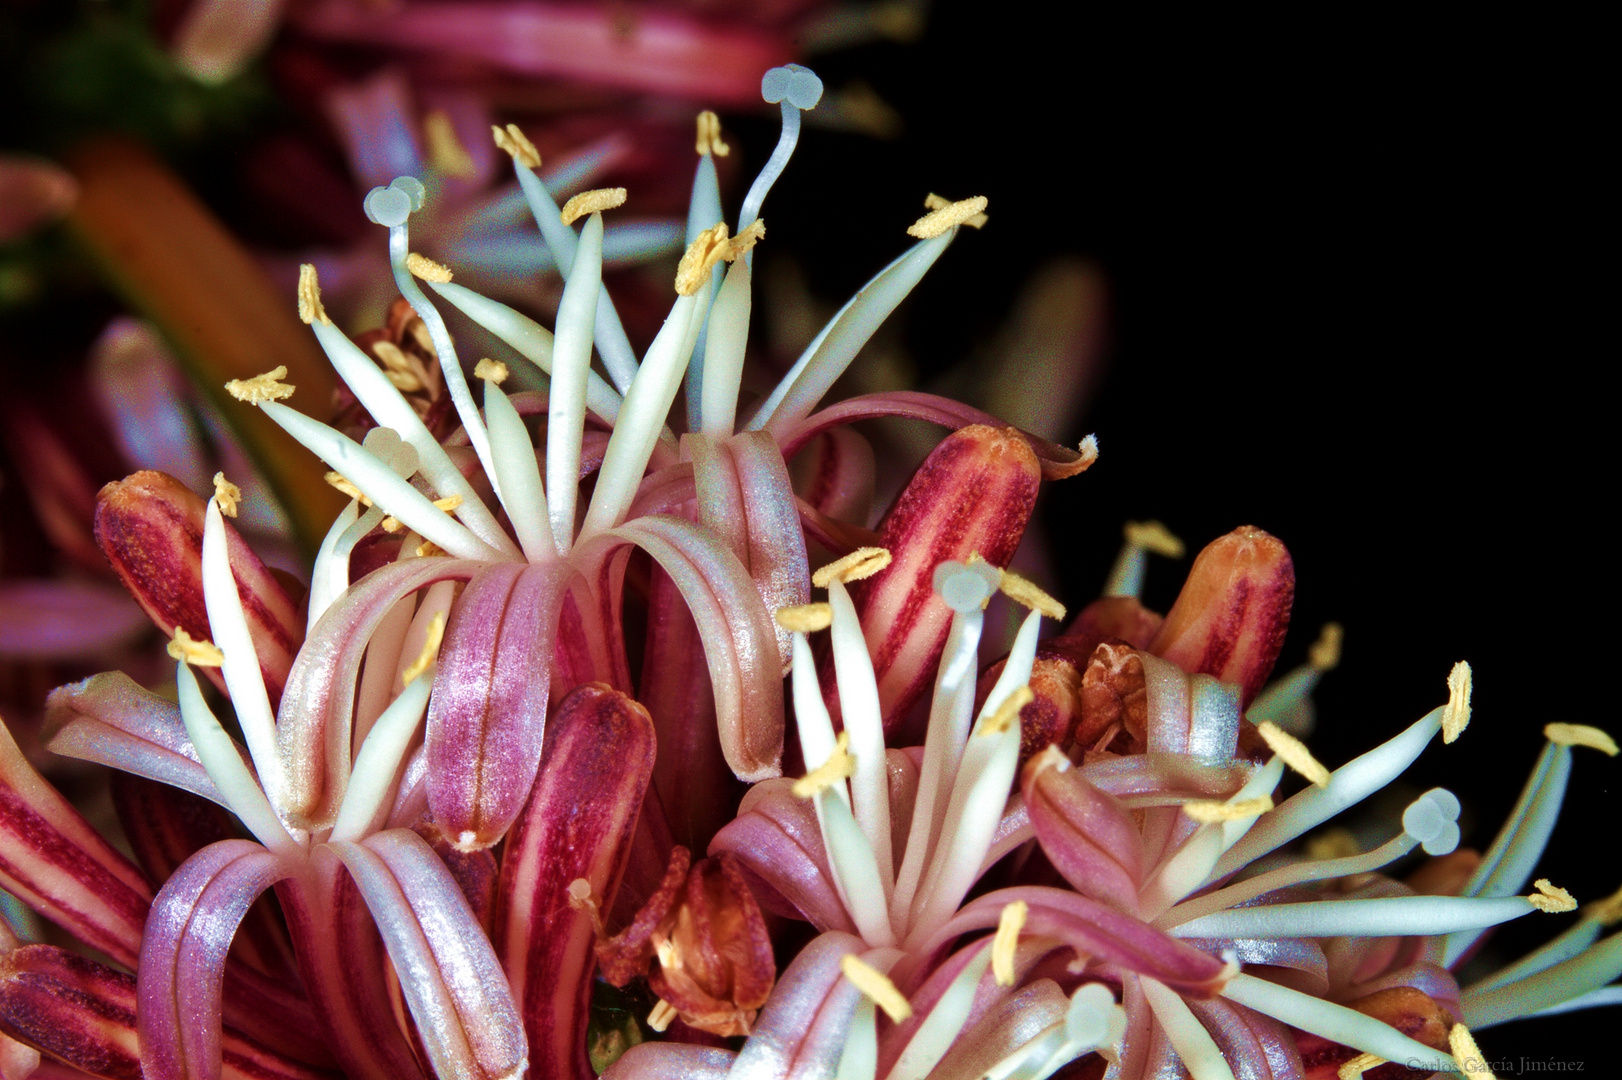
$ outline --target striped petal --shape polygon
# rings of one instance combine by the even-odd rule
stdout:
[[[46,746],[59,755],[98,763],[191,792],[224,806],[224,799],[201,764],[187,734],[177,705],[143,688],[122,672],[108,672],[54,690],[46,700]]]

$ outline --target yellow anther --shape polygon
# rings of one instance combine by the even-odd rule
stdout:
[[[1622,921],[1622,888],[1608,897],[1585,906],[1584,917],[1598,922],[1605,926],[1610,926]]]
[[[1270,795],[1263,795],[1256,798],[1234,802],[1210,800],[1198,800],[1182,803],[1182,811],[1194,820],[1203,824],[1211,824],[1239,820],[1260,815],[1273,809],[1274,804]]]
[[[1014,960],[1019,937],[1028,916],[1028,903],[1023,900],[1017,900],[1004,906],[1001,912],[997,931],[993,942],[991,963],[995,980],[999,986],[1012,987],[1015,982]]]
[[[445,614],[442,610],[433,616],[427,627],[423,646],[417,657],[402,674],[402,682],[408,685],[420,676],[434,663],[443,638],[446,620]]]
[[[384,365],[386,375],[394,386],[404,394],[424,389],[426,372],[420,362],[409,356],[397,345],[388,341],[380,340],[372,344],[373,353]]]
[[[802,605],[780,608],[775,613],[775,619],[778,625],[787,631],[807,634],[826,629],[831,623],[831,606],[826,603],[809,603]]]
[[[462,504],[463,500],[462,496],[454,494],[434,500],[432,505],[448,514],[455,510]]]
[[[1080,441],[1077,448],[1080,457],[1073,467],[1079,472],[1090,468],[1099,458],[1099,444],[1095,434],[1089,434]]]
[[[406,259],[406,265],[411,274],[426,281],[443,283],[451,281],[453,275],[448,268],[420,254],[414,252],[409,254]]]
[[[225,384],[225,389],[237,400],[253,403],[281,400],[290,397],[294,392],[295,386],[280,382],[287,376],[287,368],[284,364],[270,371],[245,380],[232,380]]]
[[[1004,570],[1001,574],[999,588],[1009,598],[1031,610],[1037,611],[1044,617],[1060,622],[1065,618],[1066,610],[1062,604],[1024,577],[1012,571]]]
[[[679,295],[693,295],[702,287],[712,266],[725,256],[728,246],[728,228],[723,221],[701,232],[684,253],[679,263],[675,280],[675,288]]]
[[[1257,726],[1258,732],[1269,747],[1284,763],[1318,787],[1326,787],[1330,780],[1330,771],[1316,759],[1302,742],[1269,721],[1264,721]]]
[[[647,1018],[648,1027],[657,1032],[664,1032],[678,1016],[678,1010],[663,999],[659,999]]]
[[[1124,537],[1127,544],[1144,549],[1158,555],[1173,559],[1181,559],[1185,553],[1185,547],[1183,541],[1170,532],[1165,525],[1157,520],[1144,522],[1127,522],[1123,529]]]
[[[846,583],[867,578],[886,568],[892,560],[891,553],[887,549],[876,547],[862,547],[843,557],[816,570],[812,576],[812,584],[818,588],[825,588],[836,579]]]
[[[977,228],[985,222],[984,214],[988,201],[983,195],[949,204],[943,200],[927,214],[913,223],[907,230],[908,235],[921,239],[928,239],[938,236],[959,225],[966,224]],[[926,206],[933,206],[930,201],[926,199]]]
[[[372,503],[371,499],[343,475],[335,471],[329,471],[324,476],[325,482],[349,497],[358,501],[364,506],[370,507]]]
[[[1013,691],[998,707],[994,712],[981,723],[980,733],[987,736],[1001,734],[1007,731],[1017,719],[1022,708],[1036,697],[1028,684]]]
[[[796,798],[809,799],[831,787],[835,784],[853,775],[856,763],[854,756],[848,752],[849,737],[847,733],[841,731],[836,740],[836,746],[826,762],[793,783],[791,791]]]
[[[1445,744],[1451,744],[1461,735],[1468,725],[1471,714],[1472,673],[1468,662],[1460,661],[1452,667],[1447,681],[1449,697],[1442,719],[1442,735]]]
[[[1351,831],[1340,826],[1324,830],[1306,841],[1306,853],[1310,859],[1322,861],[1327,860],[1353,857],[1363,853],[1363,849]]]
[[[697,127],[696,150],[701,155],[727,156],[730,152],[730,147],[721,140],[719,118],[715,112],[707,110],[697,115]]]
[[[1362,1053],[1343,1063],[1337,1071],[1338,1080],[1361,1080],[1366,1071],[1387,1063],[1384,1059],[1370,1053]]]
[[[415,555],[420,558],[424,558],[444,554],[443,550],[436,544],[431,541],[425,540],[415,548]]]
[[[726,243],[726,250],[719,256],[730,262],[751,250],[765,235],[766,229],[763,219],[758,218]]]
[[[588,190],[570,198],[563,207],[560,214],[563,224],[570,225],[580,217],[610,209],[623,205],[627,198],[627,189],[620,187]]]
[[[464,178],[475,175],[477,168],[469,152],[458,137],[450,117],[442,110],[432,110],[424,117],[423,128],[430,164],[442,174],[453,177]]]
[[[1339,623],[1331,622],[1324,625],[1316,642],[1309,648],[1308,661],[1310,666],[1320,672],[1327,672],[1337,667],[1340,661],[1343,638],[1343,628]]]
[[[846,954],[841,959],[841,969],[844,975],[865,996],[874,1001],[896,1024],[912,1017],[912,1007],[887,976],[864,962],[853,954]]]
[[[1564,889],[1553,885],[1548,879],[1538,879],[1533,883],[1536,892],[1527,897],[1534,907],[1541,911],[1551,913],[1563,913],[1575,910],[1578,905],[1574,897]]]
[[[1472,1080],[1495,1080],[1495,1076],[1486,1062],[1469,1030],[1461,1023],[1455,1023],[1451,1029],[1448,1037],[1451,1053],[1464,1075]]]
[[[1550,741],[1561,745],[1574,746],[1584,746],[1598,750],[1609,756],[1617,756],[1619,751],[1617,743],[1607,732],[1593,726],[1563,723],[1550,723],[1544,727],[1544,734]]]
[[[379,524],[379,526],[383,531],[392,535],[402,530],[404,526],[400,520],[391,515],[383,518]]]
[[[320,296],[319,283],[316,269],[313,264],[301,264],[297,293],[298,315],[302,322],[310,324],[316,321],[330,325],[331,321],[324,309]]]
[[[488,358],[481,358],[476,364],[474,370],[475,377],[498,385],[504,382],[510,375],[510,369],[506,363]]]
[[[533,144],[517,125],[509,123],[505,128],[492,124],[492,132],[496,146],[511,156],[516,163],[532,170],[541,168],[541,157]]]
[[[948,209],[954,205],[951,201],[931,192],[924,200],[925,208],[930,211],[938,211]],[[983,227],[988,219],[984,213],[978,213],[963,220],[962,224],[978,229]]]
[[[217,472],[213,479],[215,493],[214,500],[223,515],[234,518],[238,516],[238,506],[242,498],[241,488],[225,479],[224,472]]]
[[[167,652],[170,657],[197,667],[221,667],[223,663],[223,653],[213,642],[194,640],[183,628],[177,627],[174,636],[167,646]]]

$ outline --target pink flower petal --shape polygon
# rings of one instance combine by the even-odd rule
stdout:
[[[53,690],[46,701],[46,746],[58,755],[91,761],[177,787],[225,806],[224,799],[198,760],[176,704],[144,689],[122,672],[108,672]]]

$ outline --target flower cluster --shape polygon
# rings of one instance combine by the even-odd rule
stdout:
[[[761,90],[782,112],[781,141],[728,227],[714,165],[719,121],[704,113],[675,301],[639,357],[602,280],[606,224],[624,189],[586,190],[558,205],[535,148],[516,127],[494,130],[564,286],[551,331],[413,249],[412,222],[432,193],[407,175],[367,195],[400,297],[385,329],[355,342],[328,318],[314,267],[301,273],[297,307],[347,389],[334,425],[293,409],[283,368],[227,388],[325,461],[349,503],[327,531],[302,598],[232,528],[243,494],[221,473],[207,501],[161,473],[139,473],[101,492],[95,536],[111,564],[172,643],[178,702],[112,673],[59,689],[50,700],[50,749],[117,769],[113,796],[133,862],[0,738],[0,886],[85,947],[0,935],[0,1051],[6,1075],[396,1078],[837,1076],[844,1080],[1052,1076],[1286,1078],[1481,1070],[1472,1031],[1548,1010],[1612,1003],[1622,962],[1616,900],[1590,907],[1544,949],[1461,986],[1460,968],[1489,928],[1522,916],[1573,912],[1576,900],[1536,872],[1578,748],[1618,749],[1599,729],[1555,723],[1519,805],[1485,856],[1458,850],[1460,800],[1440,787],[1413,798],[1369,852],[1326,841],[1319,827],[1393,783],[1437,737],[1451,744],[1470,722],[1470,668],[1454,668],[1446,703],[1338,770],[1324,767],[1301,740],[1313,683],[1334,664],[1338,632],[1326,633],[1306,667],[1268,685],[1290,619],[1295,568],[1276,537],[1243,527],[1205,547],[1164,617],[1138,600],[1148,555],[1181,552],[1163,527],[1134,525],[1104,595],[1076,614],[1010,569],[1042,482],[1082,473],[1098,455],[1091,437],[1071,451],[938,396],[898,391],[818,406],[867,341],[964,228],[985,224],[986,200],[930,197],[905,249],[839,310],[769,393],[744,394],[754,248],[767,234],[761,210],[823,88],[807,68],[770,69]],[[874,453],[850,423],[879,415],[922,419],[951,430],[886,512],[870,514]],[[512,351],[466,368],[435,300],[449,303]],[[1028,611],[1006,655],[982,670],[987,606],[998,593]],[[647,1012],[602,1034],[606,984],[655,995]],[[519,363],[545,391],[504,389]]]

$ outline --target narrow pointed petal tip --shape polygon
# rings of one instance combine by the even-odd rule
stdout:
[[[205,501],[174,478],[160,472],[142,471],[103,487],[98,497],[94,526],[95,539],[120,579],[162,632],[172,636],[179,628],[198,641],[213,641],[203,597],[201,561]],[[229,555],[265,683],[273,704],[278,701],[304,633],[295,604],[272,573],[227,522],[226,529]]]
[[[933,590],[933,573],[943,561],[967,561],[972,554],[1003,568],[1013,557],[1033,510],[1042,470],[1026,439],[1017,430],[976,424],[962,428],[947,437],[924,462],[882,523],[880,545],[893,555],[890,566],[857,587],[857,605],[877,676],[885,728],[890,729],[909,711],[931,683],[954,614]]]
[[[1295,586],[1294,563],[1282,542],[1260,529],[1246,525],[1210,543],[1196,559],[1179,597],[1147,650],[1174,663],[1190,674],[1206,674],[1240,686],[1245,705],[1256,696],[1273,668],[1287,631]]]

